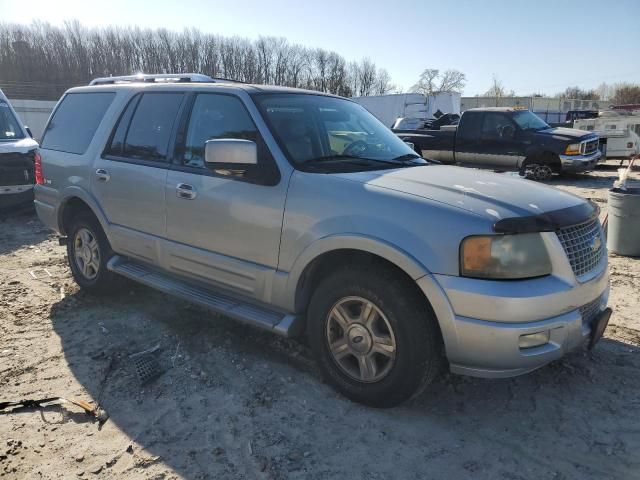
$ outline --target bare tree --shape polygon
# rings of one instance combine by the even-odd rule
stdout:
[[[567,88],[558,96],[561,98],[577,99],[584,100],[598,100],[600,99],[599,95],[596,90],[584,90],[576,86]]]
[[[454,69],[449,69],[441,73],[438,69],[426,68],[421,74],[416,84],[411,87],[411,91],[421,93],[427,95],[433,95],[437,93],[442,93],[461,92],[466,84],[466,74]]]
[[[382,68],[378,70],[376,80],[374,87],[374,93],[380,95],[386,94],[396,89],[396,86],[392,84],[390,75],[386,69]]]
[[[490,97],[502,98],[502,97],[506,96],[506,90],[502,82],[498,78],[494,73],[492,80],[492,84],[490,88],[486,91],[484,95]]]
[[[440,77],[440,83],[437,92],[444,92],[448,93],[452,92],[456,92],[460,93],[466,84],[466,75],[458,70],[450,69],[444,72]]]
[[[425,95],[433,95],[436,91],[436,81],[439,76],[440,72],[438,69],[432,69],[426,68],[421,74],[417,83],[411,87],[411,91],[414,92],[421,93]]]
[[[359,87],[358,94],[361,96],[368,96],[374,94],[374,87],[376,79],[376,66],[369,58],[365,58],[360,62],[358,70],[359,82]]]
[[[616,104],[622,105],[623,104],[640,104],[640,85],[636,84],[620,84],[616,89],[612,101]]]
[[[186,29],[179,33],[163,29],[141,29],[137,27],[123,27],[87,28],[74,20],[60,27],[37,21],[28,26],[0,23],[0,85],[12,98],[56,99],[69,87],[86,83],[96,76],[120,75],[141,72],[158,73],[181,72],[196,72],[254,83],[269,83],[314,89],[346,96],[386,93],[393,87],[388,71],[379,68],[369,59],[349,63],[338,53],[321,49],[311,49],[295,44],[291,44],[284,38],[262,37],[254,41],[244,38],[205,34],[195,29]]]

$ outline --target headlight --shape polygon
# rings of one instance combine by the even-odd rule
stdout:
[[[473,236],[465,238],[461,243],[460,254],[461,275],[467,277],[493,279],[519,279],[543,276],[551,273],[551,262],[542,238],[539,233],[486,236]]]
[[[565,152],[566,155],[579,155],[581,152],[581,146],[580,142],[575,144],[571,144],[566,147]]]

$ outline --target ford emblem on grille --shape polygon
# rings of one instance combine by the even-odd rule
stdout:
[[[591,249],[593,252],[597,252],[601,247],[602,242],[600,236],[601,235],[595,235],[592,241],[591,248]]]

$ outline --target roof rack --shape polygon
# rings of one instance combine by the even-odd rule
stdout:
[[[238,81],[224,78],[211,77],[206,75],[195,73],[169,74],[144,74],[140,74],[97,78],[92,80],[89,85],[103,85],[129,83],[220,83],[243,83]]]

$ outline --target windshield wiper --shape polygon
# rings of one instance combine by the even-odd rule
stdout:
[[[405,163],[411,160],[421,159],[422,157],[418,155],[415,153],[407,153],[409,154],[404,154],[393,158],[392,160],[394,161],[401,162]]]
[[[336,154],[330,155],[315,157],[305,161],[302,163],[318,163],[327,161],[340,160],[368,160],[368,159],[361,157],[351,155]]]

